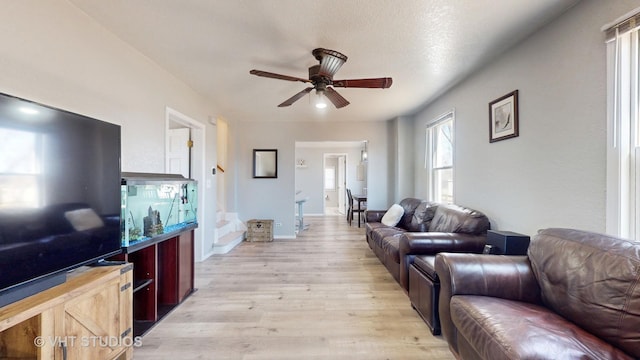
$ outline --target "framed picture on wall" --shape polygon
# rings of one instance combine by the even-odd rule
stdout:
[[[277,149],[253,149],[253,178],[277,178]]]
[[[494,142],[519,136],[518,101],[518,89],[489,103],[489,116],[490,142]]]

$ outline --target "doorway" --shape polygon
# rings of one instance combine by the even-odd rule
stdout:
[[[366,186],[366,169],[359,174],[357,170],[361,163],[361,155],[364,148],[362,139],[355,141],[295,141],[295,198],[306,198],[303,211],[305,216],[323,216],[331,214],[335,216],[342,215],[346,220],[346,211],[347,205],[346,188],[350,189],[356,194],[361,194]],[[335,158],[335,171],[325,172],[325,158]],[[335,183],[333,192],[329,193],[325,181],[325,176],[333,177]],[[298,206],[293,206],[295,215]]]
[[[196,262],[204,259],[204,249],[208,249],[205,244],[204,236],[207,225],[205,221],[206,206],[204,199],[205,187],[205,156],[204,152],[205,130],[204,125],[189,117],[177,111],[167,107],[166,112],[165,173],[172,174],[180,174],[187,178],[195,179],[198,183],[198,208],[197,217],[198,227],[194,232],[195,254]]]
[[[346,215],[346,188],[347,170],[346,166],[347,162],[347,153],[325,153],[323,164],[324,175],[323,180],[324,215]]]

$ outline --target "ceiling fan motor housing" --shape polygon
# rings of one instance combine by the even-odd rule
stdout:
[[[331,84],[331,78],[327,76],[320,73],[320,71],[321,65],[314,65],[309,68],[309,78],[317,88],[320,84],[324,84],[324,86]]]

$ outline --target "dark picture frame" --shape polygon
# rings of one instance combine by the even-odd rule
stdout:
[[[277,178],[278,162],[277,149],[253,149],[253,178]]]
[[[488,103],[489,105],[489,140],[491,143],[519,136],[519,121],[518,94],[518,90],[516,90]]]

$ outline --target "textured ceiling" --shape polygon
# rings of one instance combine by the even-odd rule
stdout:
[[[234,121],[379,121],[410,114],[434,99],[464,77],[560,14],[579,0],[572,0],[272,0],[69,0],[106,28],[186,83],[209,100],[218,113],[212,115]],[[312,107],[308,95],[289,107],[279,109],[277,105],[305,88],[308,84],[256,77],[249,74],[249,70],[256,69],[307,78],[308,67],[317,64],[310,51],[318,46],[343,52],[349,58],[334,78],[342,79],[390,76],[394,85],[388,89],[336,89],[352,104],[340,110],[330,107],[321,111]]]

